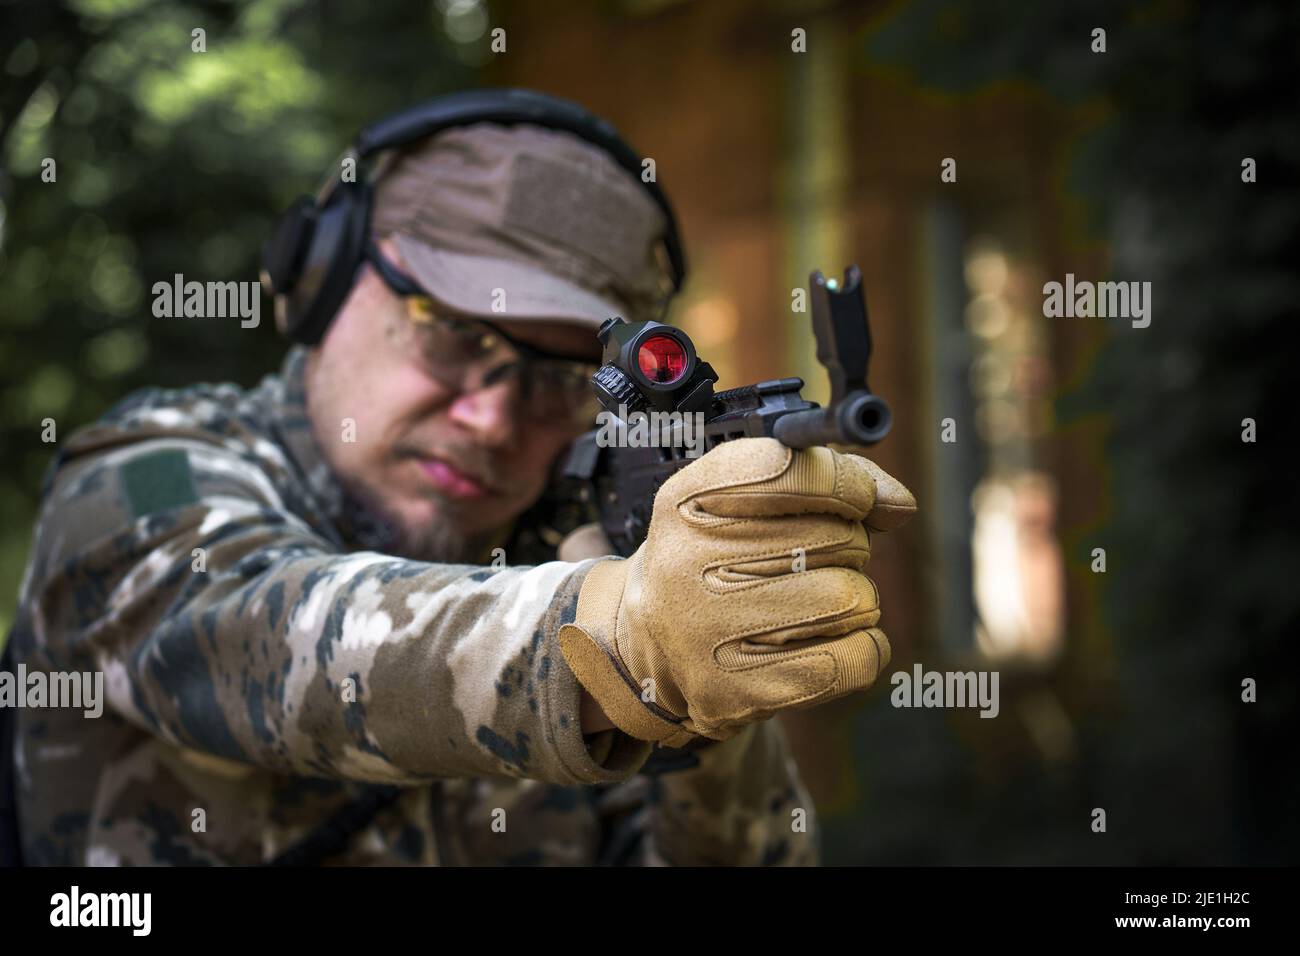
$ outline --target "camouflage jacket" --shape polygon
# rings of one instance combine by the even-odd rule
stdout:
[[[293,349],[280,371],[249,391],[230,384],[138,392],[68,440],[50,469],[12,637],[16,659],[27,672],[103,673],[103,716],[52,707],[18,709],[14,759],[23,853],[37,864],[257,864],[269,862],[377,792],[392,797],[324,862],[348,864],[816,863],[816,819],[778,722],[767,721],[697,753],[698,766],[658,776],[640,773],[650,747],[613,730],[584,738],[578,723],[579,686],[558,649],[557,631],[574,614],[579,586],[594,561],[491,568],[417,562],[356,548],[333,480],[307,423],[302,382],[303,350]]]

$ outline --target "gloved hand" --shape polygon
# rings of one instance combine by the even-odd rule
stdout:
[[[627,560],[611,559],[595,564],[582,585],[574,622],[562,626],[559,637],[563,654],[576,676],[614,724],[633,737],[679,747],[697,735],[725,741],[747,723],[767,718],[779,710],[821,703],[872,685],[890,658],[889,643],[877,625],[880,615],[876,587],[862,572],[869,557],[870,539],[865,526],[882,531],[899,526],[915,512],[915,500],[907,489],[869,460],[822,447],[794,451],[769,438],[745,438],[722,444],[675,474],[658,490],[646,542]]]

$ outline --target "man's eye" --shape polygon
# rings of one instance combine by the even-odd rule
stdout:
[[[477,326],[456,319],[438,316],[432,321],[441,336],[456,350],[463,353],[485,353],[495,348],[499,341],[497,336]]]
[[[590,380],[595,371],[595,366],[589,372],[585,366],[563,365],[548,365],[543,367],[543,376],[551,386],[571,391],[578,391],[590,387]]]

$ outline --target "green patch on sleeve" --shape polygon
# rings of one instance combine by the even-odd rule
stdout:
[[[198,501],[187,454],[179,450],[172,449],[154,452],[133,460],[122,466],[121,471],[124,489],[133,517],[138,518],[148,514],[184,506]]]

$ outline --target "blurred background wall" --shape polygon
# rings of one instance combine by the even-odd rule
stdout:
[[[901,532],[874,538],[873,562],[897,669],[998,671],[1001,713],[892,708],[885,680],[869,694],[784,718],[826,826],[824,857],[830,863],[1217,863],[1293,861],[1297,842],[1295,682],[1285,643],[1296,633],[1295,468],[1278,411],[1287,376],[1284,322],[1298,298],[1293,242],[1299,219],[1294,6],[1151,2],[1086,4],[693,0],[208,2],[81,0],[64,4],[0,2],[0,435],[0,628],[10,623],[50,445],[40,440],[47,417],[64,436],[137,387],[224,379],[252,385],[284,352],[264,302],[262,326],[152,318],[148,289],[176,273],[205,280],[252,279],[271,217],[295,195],[312,189],[356,128],[405,104],[470,85],[522,85],[574,99],[610,120],[648,158],[678,209],[693,273],[674,313],[728,385],[799,373],[825,398],[807,315],[791,311],[792,292],[814,271],[862,267],[875,338],[871,383],[895,408],[895,431],[872,455],[916,491],[922,514]],[[1075,278],[1152,282],[1152,322],[1043,316],[1043,284]],[[1258,441],[1242,442],[1242,419],[1257,420]],[[57,160],[57,182],[41,182],[44,158]],[[1244,678],[1258,681],[1258,701],[1242,702]],[[1094,807],[1107,810],[1106,833],[1092,831]],[[193,29],[205,30],[206,53],[192,52]],[[1255,160],[1256,182],[1242,182],[1243,158]],[[495,28],[504,29],[505,52],[489,49]]]

